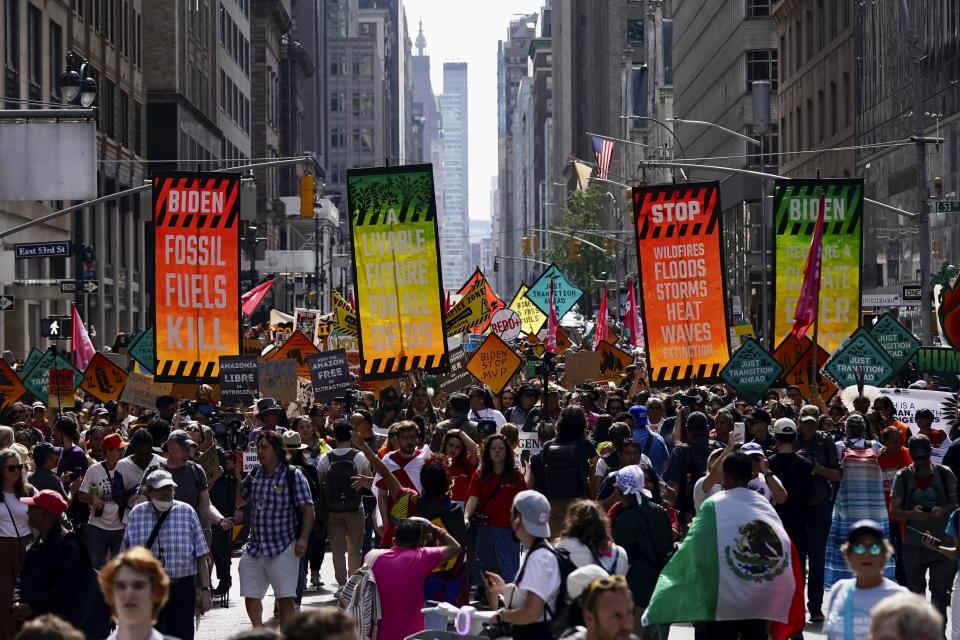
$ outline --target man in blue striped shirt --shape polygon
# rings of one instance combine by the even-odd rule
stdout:
[[[208,573],[205,560],[209,552],[197,514],[190,505],[173,499],[176,484],[168,470],[158,469],[151,472],[144,481],[147,500],[131,509],[122,545],[123,550],[136,546],[146,546],[160,561],[171,581],[168,600],[158,616],[157,629],[165,634],[185,640],[194,640],[194,615],[198,584],[200,591],[200,609],[203,614],[212,607]]]

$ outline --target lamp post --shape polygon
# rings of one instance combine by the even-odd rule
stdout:
[[[98,89],[96,82],[89,72],[90,66],[86,59],[82,59],[73,53],[69,53],[66,57],[66,69],[58,78],[57,87],[63,104],[72,107],[89,109],[96,100]],[[82,257],[84,253],[84,239],[82,210],[78,209],[73,215],[74,273],[77,284],[75,289],[74,304],[79,308],[87,295],[82,283],[84,273]],[[84,317],[88,318],[89,308],[84,306]]]

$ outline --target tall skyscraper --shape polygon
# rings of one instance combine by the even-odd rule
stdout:
[[[415,45],[417,52],[412,58],[413,80],[413,115],[414,125],[413,156],[409,161],[414,162],[434,163],[435,175],[439,175],[439,149],[441,130],[441,121],[436,96],[433,90],[430,74],[430,56],[425,53],[427,43],[421,23]]]
[[[440,155],[442,168],[438,187],[441,239],[441,251],[444,289],[458,289],[469,275],[469,252],[465,250],[469,226],[468,189],[468,93],[467,63],[447,62],[443,66],[444,92],[438,99],[443,128]]]

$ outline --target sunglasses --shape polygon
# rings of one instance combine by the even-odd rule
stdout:
[[[19,464],[15,465],[6,465],[5,468],[8,471],[18,471],[22,470],[23,466],[22,464]]]
[[[612,575],[596,579],[591,582],[583,598],[583,603],[582,608],[585,610],[591,610],[594,603],[601,593],[616,588],[625,588],[627,584],[625,575]]]
[[[853,554],[860,555],[868,554],[872,556],[878,556],[882,554],[884,550],[881,544],[875,543],[869,545],[865,545],[861,543],[851,545],[851,550]]]

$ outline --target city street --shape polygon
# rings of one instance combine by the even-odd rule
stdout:
[[[232,563],[233,584],[228,605],[221,608],[215,598],[214,608],[203,617],[195,636],[196,640],[222,640],[251,627],[246,614],[240,592],[239,579],[237,570],[239,557],[235,557]],[[333,596],[334,590],[329,586],[335,584],[332,564],[327,556],[321,570],[321,578],[326,585],[319,590],[306,592],[303,599],[302,610],[330,606],[335,606]],[[680,624],[671,626],[670,638],[676,640],[694,640],[694,630],[691,625]],[[825,634],[821,633],[819,624],[808,624],[803,637],[807,640],[818,640],[826,638]],[[266,618],[273,609],[273,597],[269,593],[264,602],[265,621],[269,627],[275,627],[277,623],[276,618]],[[215,577],[212,584],[216,585],[217,581]]]

